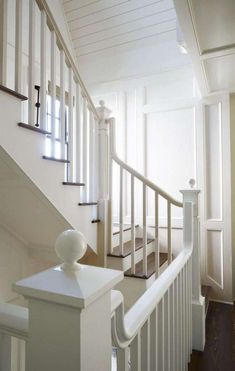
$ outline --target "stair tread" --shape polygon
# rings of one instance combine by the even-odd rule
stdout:
[[[74,186],[85,186],[85,183],[75,182],[62,182],[63,185]]]
[[[97,205],[97,202],[87,202],[85,203],[78,203],[79,206],[86,206],[93,205]]]
[[[34,131],[41,134],[51,135],[51,132],[45,130],[35,126],[32,126],[32,125],[20,122],[20,123],[17,124],[19,125],[17,126],[22,127],[29,130]]]
[[[42,156],[43,159],[48,160],[54,161],[57,162],[66,163],[70,163],[70,161],[66,159],[59,159],[55,157],[47,156]]]
[[[123,232],[125,232],[131,230],[131,226],[129,225],[124,225]],[[114,230],[113,235],[116,235],[120,233],[120,229],[119,229],[115,231]],[[136,223],[135,228],[137,228],[140,226],[137,224]],[[116,228],[120,228],[118,227],[120,226],[116,227]],[[115,229],[115,226],[114,227]]]
[[[140,262],[136,263],[135,268],[136,270],[134,276],[131,272],[131,269],[128,269],[124,274],[125,276],[130,277],[134,277],[143,279],[147,279],[151,277],[155,272],[155,254],[153,251],[147,258],[147,274],[146,276],[143,272],[143,261],[141,260]],[[160,253],[160,268],[168,259],[168,254],[166,253]]]
[[[0,84],[0,90],[5,92],[6,93],[15,97],[21,100],[22,101],[28,100],[29,99],[25,96],[15,91],[4,86]]]
[[[119,246],[114,247],[113,250],[112,254],[108,254],[108,256],[116,257],[121,258],[123,258],[131,254],[131,241],[128,241],[123,244],[123,249],[124,251],[122,255],[119,252]],[[143,247],[143,239],[141,238],[136,237],[135,240],[135,251],[137,251]],[[155,239],[149,238],[147,240],[147,244],[151,243]]]

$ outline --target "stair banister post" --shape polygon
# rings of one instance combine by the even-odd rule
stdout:
[[[200,247],[200,222],[198,212],[198,199],[200,190],[194,188],[195,186],[195,182],[194,178],[189,180],[190,189],[180,190],[183,195],[183,206],[187,202],[191,202],[194,204],[193,233],[193,242],[192,265],[192,343],[193,349],[196,350],[203,351],[205,343],[205,298],[201,294],[201,278]]]
[[[8,5],[8,1],[6,0],[0,0],[0,85],[6,86],[7,82],[7,25]]]
[[[20,281],[13,285],[14,290],[25,297],[29,303],[29,335],[26,350],[26,371],[92,371],[96,370],[111,371],[112,344],[111,339],[111,290],[123,277],[123,273],[119,271],[77,264],[77,260],[83,256],[87,247],[86,241],[81,233],[73,230],[63,232],[57,239],[55,246],[57,255],[64,263],[56,267],[52,268]]]
[[[99,260],[101,265],[106,266],[107,264],[107,253],[110,252],[112,241],[111,235],[112,225],[112,204],[110,194],[111,189],[110,180],[111,157],[110,156],[110,143],[109,118],[112,112],[112,111],[105,106],[105,102],[101,100],[100,103],[99,101],[100,106],[96,108],[99,118],[98,142],[99,152],[99,165],[98,198],[99,202],[98,204],[99,218],[101,222],[98,227],[98,250]]]

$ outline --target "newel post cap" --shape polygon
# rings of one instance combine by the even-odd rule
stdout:
[[[75,271],[81,269],[81,265],[76,262],[83,257],[87,249],[87,242],[83,234],[76,230],[66,230],[59,235],[56,240],[55,245],[55,250],[57,255],[63,262],[61,269],[69,271]]]
[[[110,118],[110,116],[112,112],[112,110],[111,110],[106,107],[105,106],[105,102],[102,100],[99,101],[100,106],[98,107],[96,107],[97,112],[99,116],[100,120],[108,120],[106,119]]]

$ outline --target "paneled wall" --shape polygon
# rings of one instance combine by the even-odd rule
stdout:
[[[202,272],[203,282],[213,287],[213,295],[215,299],[232,301],[232,268],[231,261],[230,172],[229,119],[228,113],[229,109],[228,96],[215,96],[202,101],[198,93],[191,67],[184,67],[158,75],[94,85],[90,89],[96,104],[101,99],[105,100],[107,106],[113,110],[113,114],[116,118],[117,142],[117,149],[119,156],[176,198],[181,199],[180,189],[188,188],[188,180],[192,178],[196,179],[196,186],[201,189],[200,202]],[[182,211],[173,207],[173,252],[176,256],[182,245]],[[166,247],[166,205],[162,202],[160,206],[160,246],[163,251]],[[153,223],[153,195],[149,191],[148,196],[148,222],[150,234]],[[130,222],[130,201],[126,192],[125,202],[126,206],[125,215],[126,222]],[[116,198],[114,208],[114,214],[118,223],[118,203]],[[136,204],[139,214],[139,221],[141,225],[141,204]],[[118,183],[118,168],[115,172],[116,185]],[[129,179],[126,179],[126,191],[129,186]]]

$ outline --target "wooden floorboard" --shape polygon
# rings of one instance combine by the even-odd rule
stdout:
[[[235,371],[235,306],[220,303],[210,302],[206,324],[206,343],[204,352],[198,352],[194,351],[191,358],[191,362],[188,369],[190,371]]]

